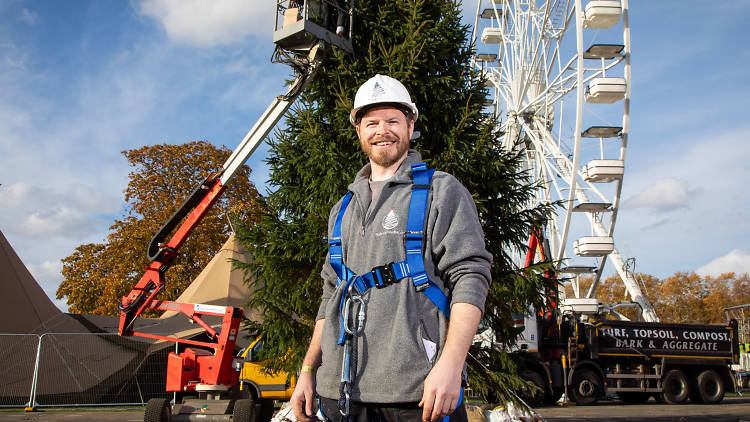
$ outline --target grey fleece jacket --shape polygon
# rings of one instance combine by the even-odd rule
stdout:
[[[421,400],[424,380],[439,357],[446,339],[447,319],[423,292],[416,292],[410,277],[381,289],[369,289],[364,295],[367,315],[363,333],[358,337],[357,371],[352,397],[354,401],[377,403],[414,402]],[[449,296],[450,303],[464,302],[475,305],[483,311],[490,278],[491,255],[485,249],[484,237],[473,199],[467,190],[452,175],[436,171],[431,184],[425,228],[424,264],[429,278]],[[374,266],[405,260],[404,236],[412,187],[411,164],[422,161],[419,153],[410,149],[407,157],[393,178],[387,182],[370,209],[371,193],[369,188],[370,164],[362,168],[348,189],[354,194],[342,221],[343,263],[358,274],[371,271]],[[317,391],[321,396],[338,399],[343,351],[343,346],[337,345],[341,320],[339,305],[344,283],[337,287],[337,277],[328,256],[321,272],[324,282],[322,300],[316,319],[325,319],[322,337],[322,364],[317,373]],[[330,237],[341,204],[341,200],[331,209],[328,231]]]

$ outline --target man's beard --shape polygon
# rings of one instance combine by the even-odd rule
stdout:
[[[372,139],[375,143],[383,141],[392,141],[395,143],[396,147],[395,153],[389,153],[389,151],[381,151],[378,154],[377,147],[368,142],[363,142],[363,149],[371,161],[380,166],[386,168],[398,162],[408,150],[409,146],[409,141],[404,141],[394,136],[379,136]]]

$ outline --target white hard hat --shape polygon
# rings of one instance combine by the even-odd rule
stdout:
[[[402,83],[395,79],[385,75],[377,74],[362,84],[355,95],[354,106],[350,113],[350,122],[355,125],[355,118],[358,111],[364,107],[376,104],[387,103],[395,103],[403,105],[409,109],[413,114],[414,121],[418,116],[418,110],[416,106],[412,101],[409,93]]]

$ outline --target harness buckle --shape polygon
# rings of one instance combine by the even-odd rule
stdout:
[[[396,277],[395,273],[393,269],[393,262],[388,264],[381,266],[374,267],[371,272],[374,281],[377,288],[383,288],[398,281]]]
[[[419,230],[421,231],[405,231],[404,234],[404,241],[415,240],[419,240],[420,242],[423,238],[423,231]]]

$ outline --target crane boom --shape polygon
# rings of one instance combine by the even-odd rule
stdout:
[[[320,45],[314,46],[310,54],[311,65],[304,74],[299,75],[290,88],[286,95],[276,97],[259,119],[245,136],[240,144],[224,164],[220,180],[221,184],[226,184],[246,161],[275,126],[303,90],[308,81],[312,79],[321,65],[321,61],[317,57]]]
[[[151,261],[144,274],[128,295],[124,296],[119,307],[121,314],[118,333],[122,336],[134,335],[143,337],[143,334],[133,331],[133,323],[146,309],[175,310],[185,313],[190,319],[202,326],[206,326],[199,313],[184,309],[177,303],[154,300],[164,286],[164,274],[176,256],[178,251],[193,230],[213,206],[225,189],[226,185],[257,148],[279,121],[322,65],[322,43],[310,48],[308,59],[309,65],[298,75],[286,94],[275,98],[246,135],[224,164],[221,171],[208,177],[196,187],[193,193],[161,228],[153,238],[148,249],[148,256]],[[175,338],[167,338],[172,341],[185,342]],[[175,233],[165,242],[171,232]]]

